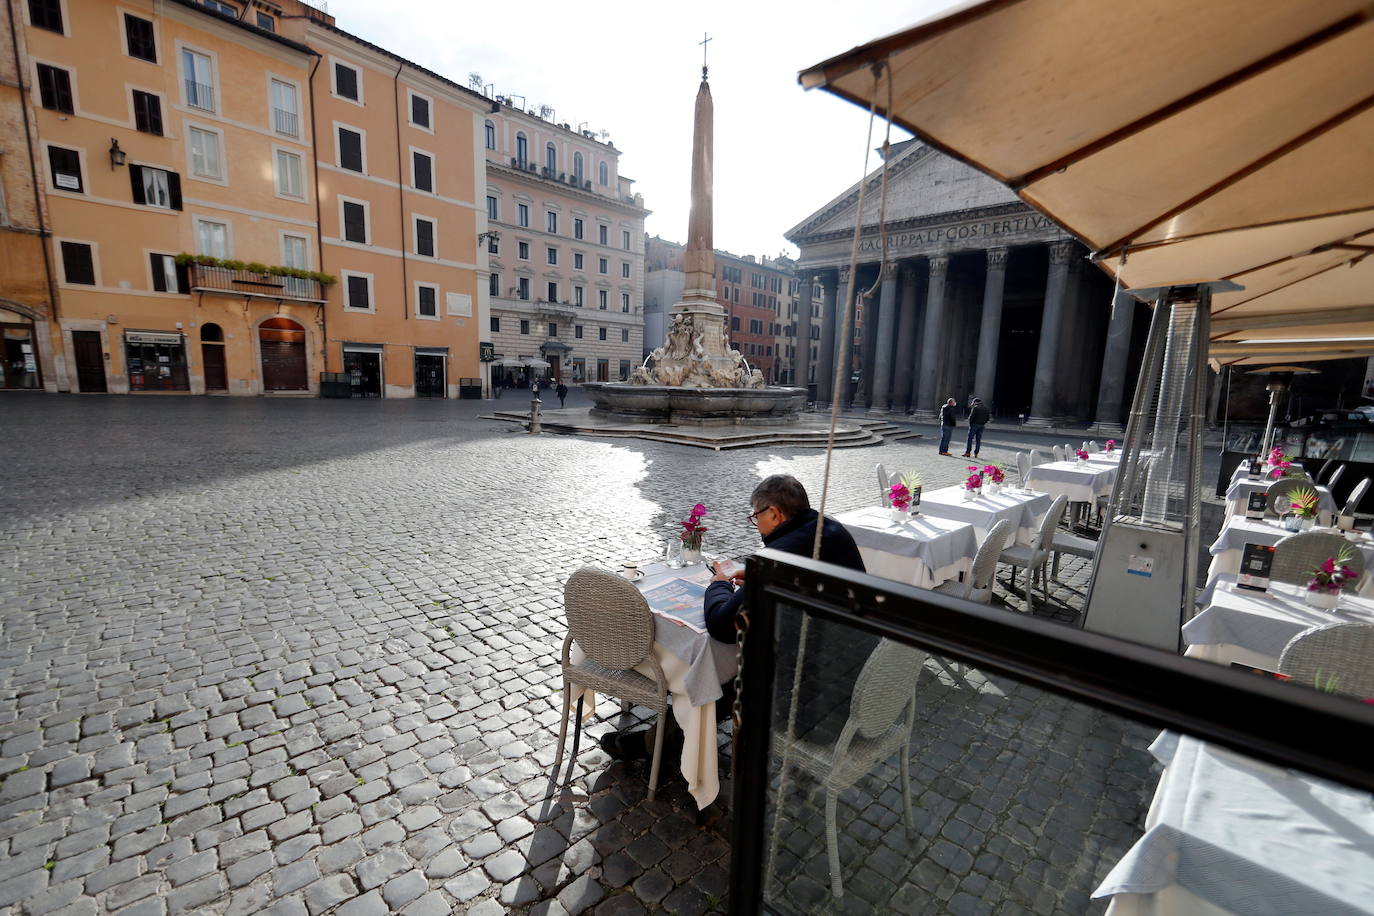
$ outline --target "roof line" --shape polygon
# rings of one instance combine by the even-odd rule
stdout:
[[[168,0],[176,5],[192,10],[254,34],[259,37],[269,40],[310,56],[319,57],[319,53],[303,44],[252,24],[190,0]]]

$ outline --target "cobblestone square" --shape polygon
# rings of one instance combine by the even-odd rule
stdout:
[[[325,913],[699,913],[722,909],[728,885],[729,735],[720,732],[722,797],[698,818],[681,778],[668,766],[656,801],[645,802],[645,767],[610,762],[594,739],[619,721],[617,704],[606,700],[584,736],[566,793],[547,801],[560,706],[557,652],[564,635],[561,584],[579,566],[659,557],[679,517],[698,500],[711,508],[707,552],[744,557],[759,543],[746,521],[748,493],[769,472],[795,473],[819,502],[825,455],[812,449],[776,448],[717,453],[671,445],[526,435],[509,424],[480,419],[492,402],[37,397],[4,398],[0,599],[0,914]],[[928,488],[957,482],[967,462],[937,457],[929,437],[835,452],[829,509],[838,511],[874,502],[873,465],[921,472]],[[1068,563],[1046,614],[1072,622],[1082,602],[1083,568]],[[1013,466],[1017,436],[990,429],[981,458]]]

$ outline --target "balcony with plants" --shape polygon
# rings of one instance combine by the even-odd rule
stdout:
[[[337,281],[334,276],[325,273],[284,266],[217,258],[211,256],[183,253],[176,256],[175,263],[187,271],[191,290],[285,300],[306,301],[316,303],[324,301],[324,289]]]

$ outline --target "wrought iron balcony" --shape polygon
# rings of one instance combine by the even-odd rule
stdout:
[[[319,281],[313,279],[284,276],[195,264],[189,265],[192,290],[232,294],[265,298],[319,302],[324,299]]]

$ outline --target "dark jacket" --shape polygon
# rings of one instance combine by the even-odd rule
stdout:
[[[568,387],[564,384],[560,383],[556,389],[556,395],[561,399],[565,398],[568,393]]]
[[[957,426],[957,412],[954,406],[947,404],[942,406],[940,414],[941,418],[941,425],[946,426],[953,427]]]
[[[729,582],[715,581],[709,584],[704,598],[705,620],[711,637],[722,642],[734,643],[736,639],[735,616],[742,605],[745,593],[743,588],[735,589]],[[802,556],[811,556],[815,535],[818,513],[813,509],[808,509],[796,517],[783,523],[763,538],[764,546]],[[820,560],[863,572],[866,571],[857,546],[849,532],[833,518],[827,518],[823,527]]]
[[[969,425],[986,425],[990,419],[990,411],[984,404],[980,403],[972,406],[969,411],[968,418]]]

